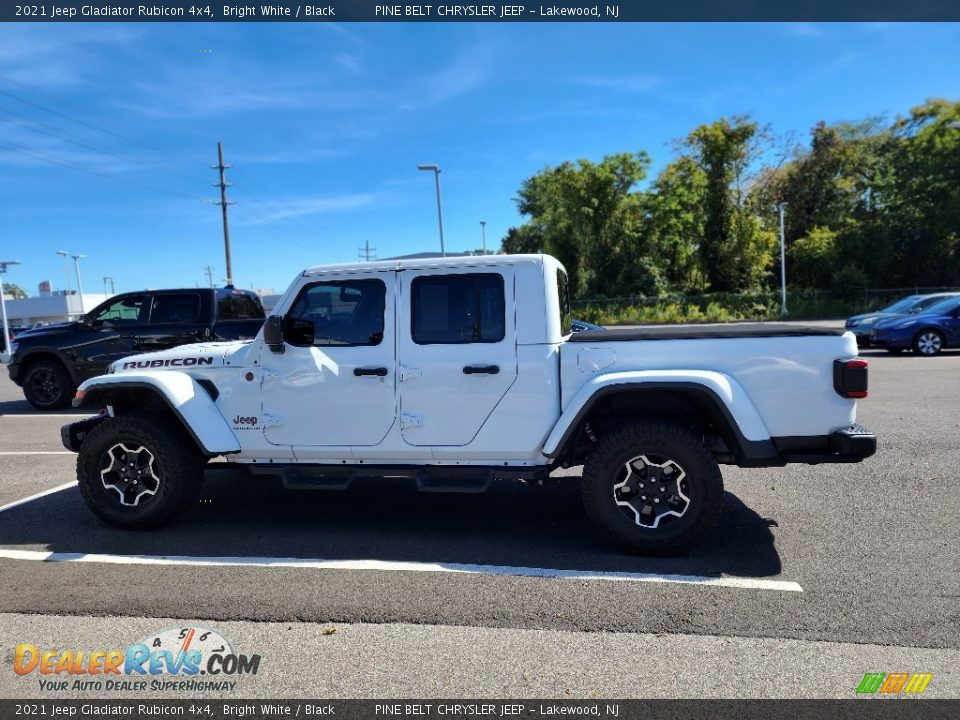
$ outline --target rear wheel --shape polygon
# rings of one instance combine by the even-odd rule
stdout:
[[[944,338],[937,330],[930,329],[920,331],[915,337],[913,344],[913,348],[916,353],[920,355],[929,357],[939,354],[943,348],[944,344]]]
[[[78,454],[77,475],[83,497],[91,511],[107,524],[128,529],[151,529],[167,524],[193,504],[201,487],[205,460],[193,443],[181,430],[151,415],[127,414],[104,420],[87,434]]]
[[[75,386],[66,370],[61,363],[55,360],[40,360],[28,366],[23,379],[23,389],[25,398],[34,407],[41,410],[59,409],[69,407],[75,390]]]
[[[680,426],[654,421],[627,423],[598,442],[585,463],[582,481],[582,498],[587,515],[601,533],[617,544],[645,554],[666,555],[678,553],[704,538],[717,524],[723,505],[723,485],[721,473],[713,456],[693,434]]]

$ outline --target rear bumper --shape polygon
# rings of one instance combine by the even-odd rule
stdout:
[[[876,434],[861,425],[854,425],[826,436],[783,438],[775,438],[774,442],[784,463],[805,463],[809,464],[832,463],[851,463],[858,462],[875,454],[877,445]]]

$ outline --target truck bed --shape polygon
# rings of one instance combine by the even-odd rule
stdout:
[[[775,337],[830,336],[841,336],[846,331],[842,328],[798,326],[781,323],[731,323],[719,325],[679,325],[671,326],[627,328],[616,328],[575,333],[569,338],[569,342],[580,343],[593,343],[623,341],[702,339],[756,338]]]

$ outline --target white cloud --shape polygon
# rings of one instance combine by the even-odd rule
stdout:
[[[637,75],[613,76],[584,76],[576,80],[579,84],[597,88],[617,90],[625,92],[638,93],[648,92],[661,84],[660,78],[647,74],[635,74]]]
[[[378,199],[378,195],[371,193],[359,193],[337,196],[295,198],[273,201],[266,205],[256,206],[256,217],[250,219],[246,224],[251,225],[258,225],[283,220],[320,214],[352,210],[372,204]]]

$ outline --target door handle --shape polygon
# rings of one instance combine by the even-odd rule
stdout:
[[[383,377],[388,374],[388,369],[384,367],[368,368],[370,367],[358,367],[353,370],[353,374],[356,376],[376,376]]]
[[[471,365],[463,367],[463,374],[498,374],[500,370],[499,366],[495,365]]]

